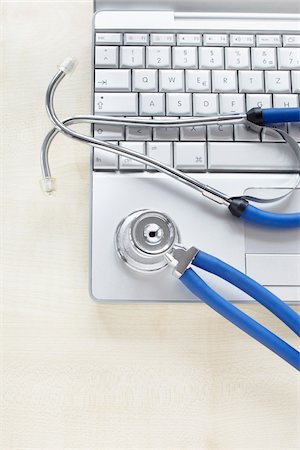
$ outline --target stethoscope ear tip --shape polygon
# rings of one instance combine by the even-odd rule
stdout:
[[[58,65],[58,69],[66,74],[70,74],[75,70],[78,63],[78,61],[73,57],[67,57],[62,63]]]
[[[55,195],[56,191],[56,179],[51,177],[46,177],[42,179],[39,182],[41,189],[46,196],[51,196]]]

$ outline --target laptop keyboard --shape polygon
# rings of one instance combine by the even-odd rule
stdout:
[[[125,33],[112,33],[95,32],[94,113],[99,114],[126,117],[135,117],[167,119],[171,117],[186,117],[219,114],[243,113],[255,106],[270,107],[299,107],[300,79],[300,34],[200,34],[196,32],[184,33],[133,33],[129,31]],[[94,137],[112,142],[150,156],[180,170],[191,172],[289,172],[297,170],[292,158],[282,158],[282,151],[285,145],[277,134],[257,133],[244,125],[196,126],[177,128],[148,128],[144,127],[96,124],[94,128]],[[136,161],[94,148],[94,171],[152,171],[152,169]],[[289,124],[281,126],[300,142],[300,124]]]

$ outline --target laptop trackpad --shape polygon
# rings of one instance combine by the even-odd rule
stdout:
[[[300,229],[289,229],[285,230],[255,227],[249,224],[245,228],[246,270],[247,274],[266,286],[299,286],[300,282]],[[300,208],[300,189],[297,189],[289,198],[267,205],[268,211],[287,213],[292,212],[298,212]],[[250,189],[245,192],[248,195],[273,197],[278,196],[285,192],[281,189]],[[262,208],[267,207],[262,204]]]

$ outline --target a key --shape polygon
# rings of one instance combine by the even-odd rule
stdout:
[[[192,94],[188,93],[167,93],[166,96],[166,114],[169,116],[188,116],[192,115]]]
[[[201,34],[178,34],[177,37],[177,44],[178,46],[182,46],[193,45],[198,46],[202,44],[202,38]]]
[[[161,93],[141,93],[140,96],[140,115],[143,116],[163,116],[165,113],[165,94]]]
[[[185,71],[186,75],[186,91],[189,92],[210,92],[211,88],[210,78],[211,80],[210,71],[208,70],[187,70]]]
[[[144,53],[145,53],[144,47],[139,46],[133,47],[135,46],[128,46],[126,47],[120,47],[120,67],[139,68],[141,68],[145,66],[145,57]]]
[[[95,90],[115,92],[114,91],[121,92],[119,91],[125,92],[131,90],[131,77],[130,70],[120,69],[122,70],[114,69],[95,69]]]
[[[297,171],[295,160],[286,149],[286,144],[282,143],[236,142],[210,142],[208,145],[208,169],[212,171],[235,171],[240,172],[244,171],[263,172],[281,172],[284,170]]]
[[[218,99],[218,95],[216,94],[208,93],[210,94],[198,93],[194,93],[193,96],[194,114],[195,116],[208,115],[218,114],[219,110]]]
[[[215,70],[213,71],[212,72],[212,91],[215,92],[237,92],[237,72],[232,70],[228,70],[226,71],[221,70],[217,71]]]
[[[174,142],[174,167],[180,170],[187,171],[205,171],[206,167],[206,143],[192,142]]]
[[[146,127],[135,125],[137,126],[126,126],[126,140],[129,141],[151,141],[152,139],[152,128],[150,127]],[[143,119],[151,119],[151,117],[145,118],[147,117],[143,117]]]
[[[246,141],[244,142],[253,141],[260,141],[260,133],[259,133],[254,130],[249,126],[245,124],[237,124],[235,125],[234,126],[234,140],[237,141]]]
[[[188,126],[186,127],[181,127],[180,130],[180,139],[183,141],[206,141],[206,126]]]
[[[295,93],[300,93],[300,71],[293,71],[291,72],[292,82],[292,92]]]
[[[148,142],[147,145],[147,155],[152,158],[161,162],[169,166],[173,166],[173,147],[171,142]],[[147,170],[154,170],[156,169],[149,165],[147,165]]]
[[[118,168],[118,155],[108,151],[97,148],[94,148],[94,162],[93,166],[94,170],[99,170],[110,171],[117,170]]]
[[[199,69],[223,69],[224,67],[224,49],[219,47],[199,47]]]
[[[250,69],[250,49],[248,48],[233,48],[227,47],[229,48],[225,48],[225,53],[226,69]]]
[[[153,128],[153,140],[156,141],[175,141],[179,140],[179,128],[171,127],[157,127]],[[165,120],[169,120],[170,119],[164,116],[162,117],[156,117],[155,119],[163,121]]]
[[[245,111],[245,98],[244,94],[220,94],[219,98],[220,106],[220,113],[223,114],[227,114],[244,113]]]
[[[149,45],[149,35],[144,33],[125,33],[124,38],[124,45]]]
[[[111,68],[117,68],[118,66],[118,47],[116,46],[97,46],[95,49],[95,63],[96,67]]]
[[[146,67],[151,68],[170,68],[171,66],[171,47],[146,47]]]
[[[230,35],[230,45],[232,46],[245,47],[253,47],[255,44],[255,36],[250,34],[232,34],[234,35]]]
[[[121,45],[122,43],[122,37],[121,33],[96,33],[95,39],[95,43],[98,45]]]
[[[99,114],[106,115],[104,114],[119,116],[134,116],[138,115],[138,94],[134,93],[95,93],[95,114]]]
[[[265,74],[265,79],[266,93],[287,93],[291,92],[290,81],[290,72],[288,71],[266,71]]]
[[[120,125],[104,124],[100,123],[94,125],[94,137],[100,140],[107,141],[116,141],[123,140],[124,138],[124,126]]]
[[[204,34],[203,37],[203,45],[206,46],[228,46],[229,44],[229,39],[227,34]]]
[[[128,157],[120,156],[119,166],[120,170],[145,170],[145,165],[142,163],[134,160]],[[145,154],[145,143],[143,142],[130,141],[126,141],[124,142],[120,142],[119,145],[121,146],[142,154]]]
[[[233,125],[226,125],[221,124],[217,125],[211,125],[207,126],[207,140],[210,141],[233,141]]]
[[[182,70],[160,70],[159,73],[159,81],[160,91],[165,92],[183,92],[184,90],[184,71]]]
[[[136,69],[132,71],[132,90],[138,92],[156,92],[158,89],[158,73],[157,69]]]
[[[296,69],[300,69],[300,48],[279,48],[277,49],[278,53],[278,68],[281,69],[290,69],[288,70]]]
[[[298,35],[283,35],[283,46],[286,47],[300,47],[300,34]]]
[[[185,68],[194,69],[198,68],[197,47],[173,47],[173,68],[176,69]]]
[[[175,45],[176,43],[175,35],[170,33],[152,33],[150,37],[150,41],[151,45]]]
[[[281,36],[279,35],[257,35],[256,38],[257,47],[276,47],[281,46]]]
[[[261,135],[262,142],[284,142],[284,140],[279,133],[278,133],[271,127],[267,127],[262,130]],[[284,131],[287,132],[287,124],[276,124],[276,128]]]
[[[253,48],[251,49],[252,61],[252,69],[276,69],[277,67],[276,56],[276,49],[274,48]]]
[[[271,94],[247,94],[246,97],[246,109],[249,110],[252,108],[256,107],[267,108],[271,108],[272,106],[272,98]]]
[[[299,144],[300,142],[300,123],[289,123],[288,126],[288,132]]]
[[[299,98],[297,94],[274,94],[273,99],[273,107],[275,108],[298,107],[299,105]]]
[[[263,71],[242,71],[242,70],[238,72],[239,78],[239,92],[245,93],[249,92],[249,93],[253,92],[254,93],[263,93],[264,91],[264,82]]]

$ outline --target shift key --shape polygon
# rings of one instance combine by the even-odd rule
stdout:
[[[138,115],[138,93],[95,93],[95,114],[111,115],[118,116],[134,116]]]

